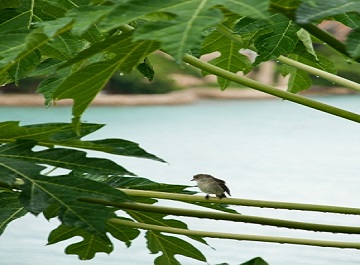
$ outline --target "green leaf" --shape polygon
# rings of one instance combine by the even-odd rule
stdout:
[[[296,15],[296,22],[302,24],[306,24],[316,20],[321,19],[339,14],[350,12],[355,12],[360,13],[360,2],[351,0],[317,0],[310,3],[305,2],[301,4],[297,10]]]
[[[157,232],[149,231],[146,233],[147,245],[149,250],[151,254],[156,254],[160,252],[162,254],[155,259],[154,264],[159,265],[167,264],[170,265],[180,265],[180,263],[176,260],[175,255],[181,255],[201,261],[206,262],[205,256],[197,249],[187,242],[181,239],[174,237],[170,236],[166,236]]]
[[[85,110],[94,98],[101,90],[117,69],[124,72],[130,72],[138,63],[141,60],[150,53],[157,49],[158,46],[154,42],[142,41],[133,42],[132,38],[130,33],[120,35],[120,39],[115,45],[108,50],[116,55],[109,60],[97,62],[89,65],[72,74],[64,80],[54,92],[53,97],[54,100],[59,100],[69,98],[74,99],[73,112],[75,126],[79,124],[79,120],[81,115]]]
[[[30,19],[31,13],[32,12],[20,12],[15,9],[10,9],[6,10],[1,10],[0,13],[0,34],[5,34],[3,33],[15,31],[24,30],[28,29],[28,23]],[[1,5],[2,1],[0,4]]]
[[[13,32],[0,35],[0,45],[2,48],[0,52],[0,55],[2,58],[0,65],[0,75],[7,70],[17,66],[20,67],[19,65],[22,60],[28,60],[27,58],[48,41],[48,37],[39,30],[34,30],[29,35],[27,31]]]
[[[154,77],[154,73],[155,73],[152,66],[150,62],[146,57],[143,62],[144,63],[140,63],[137,67],[138,71],[147,78],[148,78],[149,81],[152,81]]]
[[[349,27],[354,28],[360,27],[360,15],[357,13],[345,13],[341,14],[334,16],[334,19],[340,22]]]
[[[187,224],[181,221],[173,219],[166,219],[164,218],[168,216],[164,214],[163,214],[144,212],[140,212],[128,210],[126,210],[127,214],[128,214],[137,221],[143,223],[158,225],[166,227],[172,227],[184,229],[188,229],[188,228]],[[208,245],[208,244],[204,239],[204,238],[197,236],[187,236],[190,238],[199,242],[203,244]]]
[[[75,134],[72,124],[66,123],[54,123],[38,124],[23,126],[19,126],[19,122],[13,121],[6,122],[0,122],[0,143],[13,142],[19,140],[31,140],[36,141],[38,145],[47,146],[62,145],[68,147],[105,152],[118,155],[131,156],[165,162],[165,161],[145,151],[144,149],[140,148],[138,144],[130,141],[119,139],[109,139],[89,141],[83,141],[79,139],[92,133],[104,126],[100,124],[89,124],[83,123],[80,130],[79,135]]]
[[[2,0],[0,3],[0,10],[7,8],[16,8],[20,6],[21,5],[21,1],[19,0]]]
[[[246,74],[250,71],[252,67],[251,62],[248,57],[240,53],[240,49],[245,48],[240,44],[230,39],[225,37],[220,32],[214,31],[206,37],[203,43],[201,54],[205,54],[214,52],[218,51],[221,55],[209,61],[209,63],[213,64],[221,68],[234,73],[241,71]],[[230,81],[226,79],[218,77],[217,80],[222,90],[226,89],[230,83]]]
[[[349,53],[352,57],[353,59],[357,59],[360,58],[360,26],[359,28],[352,30],[352,31],[348,36],[348,38],[346,42],[347,49]]]
[[[44,164],[66,169],[95,174],[105,174],[134,175],[114,162],[106,159],[94,158],[87,158],[85,152],[76,150],[60,148],[53,148],[35,152],[31,150],[37,142],[29,141],[24,141],[26,142],[12,143],[0,146],[0,157],[4,157],[23,160],[38,164]]]
[[[66,13],[66,16],[74,20],[72,31],[75,35],[79,35],[79,36],[83,34],[88,30],[89,30],[92,25],[98,21],[112,10],[115,8],[112,6],[83,6],[75,9],[73,9]]]
[[[158,183],[150,180],[146,178],[138,177],[113,176],[92,176],[91,179],[98,180],[102,182],[106,183],[113,187],[120,188],[130,189],[151,190],[162,191],[166,192],[179,193],[184,193],[191,194],[194,192],[186,191],[185,189],[190,187],[185,185],[178,185],[162,183]]]
[[[299,27],[294,24],[293,22],[282,15],[276,14],[271,17],[271,20],[267,27],[273,31],[267,34],[261,35],[256,38],[254,44],[256,48],[259,55],[257,56],[254,64],[256,65],[263,61],[266,61],[270,59],[275,58],[281,55],[286,55],[294,50],[298,41],[297,31],[299,30]]]
[[[52,103],[52,96],[54,91],[56,90],[60,83],[61,83],[64,81],[64,77],[60,77],[58,76],[56,77],[52,77],[45,79],[42,81],[40,83],[37,89],[37,92],[43,94],[43,95],[45,99],[45,106],[49,107]]]
[[[108,223],[106,228],[109,233],[114,237],[119,240],[125,243],[127,247],[130,247],[131,243],[131,241],[138,237],[140,233],[141,232],[137,229],[126,226],[115,225],[111,223]],[[118,217],[118,219],[122,219],[124,220],[131,221],[131,219],[126,218],[122,218]]]
[[[73,237],[79,236],[83,238],[81,242],[74,243],[66,247],[65,252],[67,254],[74,254],[78,255],[79,259],[84,260],[88,260],[93,258],[96,253],[103,252],[108,254],[113,251],[113,246],[110,240],[106,237],[102,237],[89,233],[83,229],[65,226],[66,225],[61,225],[52,231],[49,236],[48,241],[49,245],[69,239]]]
[[[0,215],[0,235],[3,233],[7,225],[12,221],[25,215],[27,212],[24,208],[20,203],[18,198],[20,193],[16,192],[10,192],[2,190],[0,190],[0,210],[1,208]]]
[[[270,265],[267,262],[260,257],[255,257],[257,258],[254,258],[244,263],[240,264],[241,265]]]
[[[102,199],[119,202],[124,201],[128,201],[128,197],[124,193],[105,184],[87,179],[70,176],[46,177],[34,174],[29,174],[32,172],[23,172],[22,179],[26,182],[22,187],[22,192],[20,198],[26,209],[34,214],[38,214],[44,211],[50,206],[54,204],[58,205],[61,209],[58,213],[60,219],[64,225],[71,227],[81,228],[95,235],[105,237],[106,228],[106,221],[116,216],[111,208],[104,206],[86,202],[83,200]],[[12,169],[19,170],[19,167]]]
[[[326,71],[330,73],[336,74],[336,68],[333,62],[324,55],[318,52],[315,57],[319,60],[315,60],[313,55],[309,53],[300,50],[305,48],[300,48],[297,54],[290,54],[289,57],[290,58],[310,66]],[[287,65],[283,65],[282,70],[284,75],[291,74],[288,84],[288,91],[295,93],[305,90],[309,88],[312,82],[307,72],[301,70]]]
[[[201,31],[210,27],[214,26],[221,21],[223,17],[219,9],[213,9],[214,2],[209,0],[195,0],[191,1],[184,1],[164,10],[178,15],[173,20],[167,21],[160,21],[148,22],[138,27],[135,32],[134,36],[135,40],[156,40],[161,42],[161,47],[178,61],[182,59],[183,55],[187,52],[201,40]]]
[[[314,49],[312,41],[311,36],[306,30],[302,29],[300,29],[297,33],[297,35],[300,41],[302,42],[308,53],[314,56],[315,60],[318,60],[316,53]]]
[[[312,82],[307,72],[287,65],[283,65],[283,74],[285,75],[290,74],[290,77],[288,81],[288,91],[293,93],[297,93],[304,90],[308,89],[311,86]],[[292,56],[292,59],[296,59],[297,56]]]

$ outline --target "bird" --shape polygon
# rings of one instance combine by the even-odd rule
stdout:
[[[209,199],[209,194],[215,194],[219,199],[226,197],[225,192],[229,195],[231,196],[229,188],[225,185],[225,181],[220,179],[218,179],[208,174],[196,174],[198,175],[194,175],[192,180],[190,181],[196,181],[197,183],[198,188],[203,192],[207,194],[204,198]]]

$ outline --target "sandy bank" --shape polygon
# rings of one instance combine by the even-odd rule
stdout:
[[[276,97],[251,89],[232,89],[230,88],[223,91],[217,89],[193,88],[183,90],[165,94],[141,95],[119,95],[99,94],[92,103],[92,105],[105,106],[130,106],[153,105],[167,105],[190,104],[202,99],[231,99],[235,100],[254,99],[270,99]],[[0,106],[44,106],[44,100],[42,95],[34,94],[0,94]],[[332,88],[330,89],[315,91],[308,91],[307,94],[318,95],[336,95],[349,94],[349,90],[342,88]],[[56,105],[61,106],[67,106],[72,104],[72,100],[64,100],[56,101]]]
[[[188,104],[195,102],[202,99],[261,99],[270,98],[273,97],[261,92],[249,89],[229,89],[222,91],[215,89],[210,89],[195,88],[164,94],[142,95],[117,95],[99,94],[92,103],[92,105],[105,106],[105,105],[112,106],[126,106],[149,105],[165,105]],[[44,106],[44,99],[42,95],[34,94],[0,94],[0,106]],[[61,100],[56,102],[56,105],[62,106],[71,105],[73,100]]]

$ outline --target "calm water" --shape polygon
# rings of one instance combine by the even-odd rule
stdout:
[[[169,164],[130,158],[108,156],[134,173],[156,181],[179,184],[193,185],[189,180],[195,173],[209,173],[226,180],[234,197],[348,206],[359,207],[360,203],[360,165],[360,125],[288,102],[277,100],[258,101],[203,101],[193,105],[138,107],[94,107],[88,110],[84,118],[87,122],[104,123],[108,124],[91,138],[123,138],[137,142],[148,151],[165,159]],[[209,244],[215,249],[194,243],[208,258],[209,264],[229,263],[238,264],[260,255],[272,265],[328,264],[360,264],[360,251],[252,242],[208,239]],[[57,226],[57,221],[47,222],[41,217],[29,216],[11,223],[0,240],[0,265],[63,264],[72,265],[85,264],[73,256],[63,255],[64,247],[71,241],[46,247],[47,233]],[[313,233],[259,226],[230,223],[222,223],[214,221],[198,220],[189,222],[191,228],[201,230],[207,229],[217,231],[337,240],[347,240],[360,241],[360,236],[335,235],[326,233]],[[149,254],[144,241],[140,238],[127,250],[122,243],[116,243],[114,252],[109,255],[100,254],[86,264],[151,264],[155,256]],[[0,108],[1,120],[20,120],[29,123],[38,123],[70,120],[70,109],[58,107],[47,110],[40,108],[8,108]],[[360,217],[270,210],[241,207],[236,207],[239,212],[281,218],[296,218],[304,221],[356,225],[360,225]],[[325,97],[319,100],[360,113],[360,97],[356,96]],[[181,258],[183,264],[204,264],[193,260]]]

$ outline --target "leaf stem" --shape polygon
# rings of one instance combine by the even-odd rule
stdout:
[[[128,203],[126,202],[122,203],[93,198],[82,198],[81,201],[85,202],[117,207],[123,210],[131,210],[165,214],[168,215],[184,216],[209,219],[248,223],[280,227],[310,231],[327,232],[335,233],[354,234],[360,234],[360,227],[332,225],[302,222],[271,218],[262,217],[239,214],[197,210],[180,208],[161,206],[152,205],[141,203]]]
[[[268,201],[247,199],[231,198],[224,198],[220,199],[211,197],[207,199],[203,196],[173,193],[153,191],[143,190],[123,189],[119,189],[123,192],[130,196],[151,197],[149,198],[167,199],[188,202],[220,203],[225,204],[247,206],[251,207],[270,208],[277,209],[298,210],[320,212],[327,213],[350,214],[356,215],[360,215],[360,208],[345,207],[339,206],[320,205],[312,204],[293,203],[289,202]]]
[[[210,64],[187,54],[183,57],[183,61],[192,65],[204,71],[240,84],[271,95],[303,105],[327,113],[350,120],[356,122],[360,123],[360,115],[355,113],[331,106],[314,100],[279,89],[269,85],[266,85],[246,77],[235,74],[218,67]]]
[[[134,222],[126,220],[114,218],[110,218],[108,222],[115,225],[120,225],[143,229],[169,233],[190,236],[196,236],[213,238],[230,239],[238,240],[255,241],[277,243],[285,243],[290,244],[305,245],[326,247],[343,248],[351,248],[360,249],[360,243],[354,242],[328,241],[322,240],[306,239],[283,237],[265,236],[242,234],[215,232],[192,230],[170,227],[166,227],[162,226],[143,223]]]
[[[276,59],[281,62],[294,67],[305,71],[316,76],[322,77],[323,78],[329,81],[340,85],[346,87],[359,91],[360,91],[360,84],[333,74],[308,65],[302,63],[291,59],[284,56],[280,56]]]

